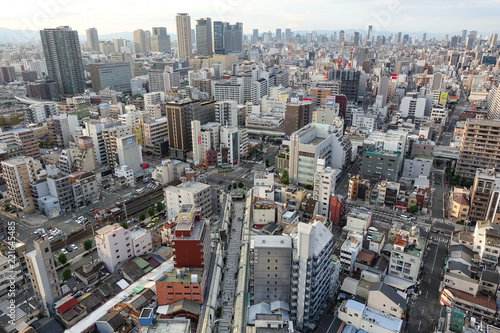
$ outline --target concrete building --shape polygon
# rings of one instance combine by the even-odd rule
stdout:
[[[341,247],[340,252],[340,261],[342,269],[343,269],[349,272],[353,271],[356,258],[358,254],[362,248],[362,243],[363,235],[355,232],[349,232],[346,238]]]
[[[27,109],[24,110],[24,115],[26,123],[33,123],[37,124],[38,123],[45,122],[48,118],[52,118],[55,115],[59,115],[59,111],[56,103],[52,103],[39,103],[30,105]]]
[[[402,177],[409,178],[418,178],[421,176],[425,176],[430,179],[431,168],[433,163],[433,158],[426,156],[415,156],[415,159],[405,159],[403,169]]]
[[[185,169],[190,167],[189,163],[187,163],[176,160],[165,159],[161,161],[163,162],[155,168],[152,173],[152,179],[164,186],[176,179],[178,179],[183,176],[185,176]]]
[[[331,261],[331,254],[333,250],[333,236],[323,223],[317,221],[311,224],[299,223],[297,234],[293,240],[294,247],[293,251],[292,274],[291,318],[296,321],[298,329],[302,330],[315,320],[320,313],[322,307],[328,298],[333,296],[333,290],[334,282],[332,278],[334,265]]]
[[[213,44],[212,23],[211,18],[206,17],[196,20],[196,36],[197,54],[204,56],[213,56]]]
[[[335,192],[335,186],[338,175],[339,177],[342,170],[338,169],[333,169],[330,167],[325,167],[325,160],[321,157],[317,162],[316,170],[314,176],[314,180],[313,199],[318,202],[318,215],[327,218],[329,217],[329,212],[330,198]]]
[[[405,133],[393,131],[388,131],[387,133],[379,132],[373,132],[368,138],[364,140],[363,147],[363,159],[361,171],[361,174],[365,176],[379,176],[391,181],[397,181],[403,168],[403,164],[406,144],[406,137]]]
[[[150,38],[151,47],[151,51],[154,52],[170,52],[171,50],[171,41],[170,37],[167,33],[167,31],[165,27],[153,27],[152,29],[152,33],[153,33]]]
[[[212,215],[210,190],[210,186],[199,182],[186,182],[176,186],[170,186],[164,189],[165,199],[165,205],[167,213],[167,218],[170,219],[176,217],[179,213],[180,209],[183,204],[193,204],[196,209],[201,211],[203,217],[208,218]]]
[[[60,148],[64,148],[68,147],[71,140],[74,132],[78,129],[79,125],[77,115],[69,114],[62,114],[60,115],[54,115],[52,118],[52,122],[48,124],[49,138]]]
[[[476,168],[493,168],[500,169],[500,151],[493,146],[491,144],[495,144],[500,141],[500,120],[474,119],[468,119],[465,125],[464,138],[460,148],[460,152],[456,168],[456,174],[470,179],[475,178]],[[492,143],[484,146],[485,142]]]
[[[131,72],[130,63],[126,62],[114,62],[112,63],[105,63],[89,64],[89,68],[93,91],[97,92],[103,89],[109,88],[118,92],[131,92],[131,85],[130,80],[132,79]]]
[[[500,174],[494,169],[478,169],[475,172],[475,176],[473,185],[471,189],[470,209],[469,218],[472,222],[479,221],[489,221],[495,223],[500,223],[499,200],[500,202]]]
[[[425,116],[426,104],[428,103],[426,97],[419,97],[415,96],[411,97],[407,96],[401,100],[400,106],[401,118],[422,118]]]
[[[50,241],[45,238],[41,237],[34,240],[34,245],[35,249],[25,254],[26,264],[30,278],[31,283],[36,296],[40,304],[43,304],[45,312],[48,316],[48,310],[53,308],[55,302],[62,297],[62,292],[56,270],[56,265],[54,261],[53,254],[50,245]]]
[[[389,314],[389,315],[365,305],[365,304],[350,299],[343,301],[339,309],[338,318],[348,325],[352,325],[357,330],[362,330],[368,333],[397,333],[401,332],[403,325],[403,321],[400,319]]]
[[[306,101],[302,101],[295,103],[287,103],[285,111],[285,134],[290,135],[294,132],[299,130],[312,121],[313,111],[312,102]]]
[[[292,277],[292,239],[287,236],[269,236],[257,235],[251,242],[250,248],[251,254],[250,264],[252,273],[250,280],[250,286],[254,288],[250,296],[252,305],[261,302],[266,302],[281,301],[289,303],[291,299]]]
[[[131,231],[125,229],[117,224],[112,225],[108,225],[96,231],[95,242],[99,258],[104,264],[109,273],[113,273],[115,272],[117,264],[123,261],[134,257],[134,249],[132,245]]]
[[[147,48],[146,33],[143,29],[138,29],[133,31],[134,47],[136,55],[137,54],[142,54],[147,52]]]
[[[134,134],[127,135],[116,138],[116,143],[115,158],[116,162],[115,167],[119,167],[124,165],[128,166],[129,169],[133,170],[134,175],[139,174],[142,169],[141,165],[143,161],[142,156],[141,147],[137,141],[137,136]],[[135,184],[135,178],[134,181]]]
[[[419,235],[418,231],[415,227],[409,232],[405,232],[401,231],[399,235],[397,235],[392,248],[391,255],[389,273],[390,274],[403,279],[415,282],[417,279],[421,267],[424,250],[424,240]]]
[[[21,269],[21,265],[19,260],[14,260],[10,259],[6,256],[0,254],[0,297],[4,297],[6,295],[10,292],[12,292],[11,288],[11,284],[15,285],[23,282],[24,278],[24,274]]]
[[[90,28],[86,30],[87,43],[86,41],[86,43],[89,50],[98,52],[100,48],[99,47],[99,42],[98,33],[96,28]]]
[[[238,110],[236,101],[219,101],[215,103],[215,121],[223,126],[238,126]]]
[[[178,13],[176,17],[177,38],[178,48],[178,55],[181,60],[188,60],[192,58],[192,46],[191,31],[191,27],[190,16],[186,13]]]
[[[16,209],[27,213],[32,212],[35,208],[35,206],[31,192],[30,186],[30,182],[35,181],[36,177],[35,164],[33,158],[21,156],[0,162],[2,163],[3,177],[6,183],[11,205]]]
[[[214,88],[214,97],[216,101],[234,101],[240,104],[244,104],[244,88],[242,84],[225,83],[221,82],[222,83],[215,83]]]
[[[109,167],[114,170],[117,165],[116,153],[117,151],[117,144],[118,138],[128,135],[132,134],[132,130],[130,126],[119,125],[111,127],[102,129],[102,137],[104,145],[106,156],[106,161]]]
[[[199,120],[193,120],[191,123],[192,135],[193,157],[194,164],[204,163],[210,166],[214,166],[218,164],[217,153],[220,146],[220,123],[208,123],[202,126]]]
[[[53,29],[45,29],[40,31],[41,38],[49,79],[57,82],[59,91],[62,95],[76,95],[84,92],[85,88],[85,77],[80,45],[77,31],[73,31],[69,26],[63,26]]]
[[[313,184],[314,178],[314,173],[317,167],[317,162],[319,158],[324,158],[325,162],[325,167],[330,167],[340,169],[348,162],[351,154],[351,145],[349,139],[343,136],[342,129],[330,125],[316,124],[308,124],[292,134],[288,143],[290,151],[289,172],[289,176],[291,184]],[[286,140],[283,145],[287,145]]]

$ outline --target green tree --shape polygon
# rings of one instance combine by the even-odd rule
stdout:
[[[415,205],[410,205],[408,208],[408,212],[412,214],[414,214],[418,212],[418,207]]]
[[[163,211],[164,207],[163,203],[160,201],[159,200],[156,204],[156,211],[159,212]]]
[[[58,257],[58,262],[62,265],[66,264],[68,260],[66,255],[64,253],[60,253]]]
[[[124,221],[120,224],[124,229],[128,229],[129,226],[127,222],[125,221]]]
[[[136,94],[132,96],[132,99],[143,99],[143,95],[139,94]]]
[[[154,208],[151,206],[149,206],[147,210],[147,212],[150,217],[154,216],[155,212],[154,213]]]
[[[266,168],[268,168],[270,166],[270,162],[268,158],[266,158],[265,161]]]
[[[5,203],[3,206],[4,210],[8,212],[9,211],[11,210],[11,207],[9,203]]]
[[[146,214],[142,212],[143,213],[140,213],[138,217],[140,221],[144,221],[146,218]]]
[[[85,251],[89,251],[92,247],[92,241],[89,239],[88,239],[83,242],[83,246]]]
[[[289,181],[288,177],[283,177],[281,181],[281,183],[285,185],[289,185]]]
[[[230,183],[228,186],[228,191],[231,191],[232,187],[232,186]]]
[[[240,181],[238,184],[239,189],[240,188],[243,188],[244,186],[244,184]]]
[[[67,268],[63,270],[62,275],[62,280],[65,281],[69,279],[71,277],[72,273],[72,272],[70,268]]]
[[[236,189],[237,189],[237,184],[235,183],[233,183],[233,188]]]

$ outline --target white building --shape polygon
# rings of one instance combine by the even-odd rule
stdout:
[[[342,269],[350,272],[353,270],[356,257],[361,250],[363,237],[362,234],[357,233],[353,232],[349,232],[346,239],[341,247],[340,260]]]
[[[351,145],[349,139],[342,134],[342,129],[334,126],[310,123],[292,134],[288,143],[290,151],[289,173],[290,183],[295,184],[313,184],[314,176],[317,166],[317,162],[319,158],[324,158],[325,162],[325,167],[330,167],[340,169],[349,161],[351,153]],[[287,145],[286,140],[282,144]]]
[[[410,281],[416,281],[418,276],[422,261],[423,253],[423,240],[419,237],[418,230],[412,227],[412,231],[408,232],[401,230],[399,235],[397,235],[392,248],[390,263],[389,274]]]
[[[120,166],[125,165],[133,171],[134,175],[140,173],[141,169],[141,165],[143,162],[141,150],[141,146],[137,143],[137,137],[134,133],[129,135],[123,136],[116,139],[116,150],[115,154],[117,162],[116,164],[116,168],[120,168]]]
[[[423,156],[421,157],[416,157],[413,159],[405,159],[404,164],[403,170],[402,177],[409,178],[418,178],[421,176],[425,176],[430,179],[430,174],[433,161],[431,157]]]
[[[40,123],[45,121],[49,118],[51,118],[55,115],[59,115],[58,107],[56,103],[48,102],[50,103],[39,103],[30,105],[24,112],[25,118],[26,123]]]
[[[202,125],[199,120],[192,120],[191,123],[192,138],[193,154],[193,160],[195,164],[197,164],[205,162],[205,153],[207,150],[218,149],[220,146],[220,129],[221,125],[218,123],[209,123]]]
[[[152,252],[152,240],[151,231],[146,229],[140,228],[135,228],[130,230],[130,236],[132,240],[132,247],[134,256],[138,256],[146,254]]]
[[[206,218],[210,218],[212,214],[211,195],[210,187],[209,185],[197,182],[186,182],[176,186],[170,186],[164,189],[165,199],[165,204],[167,212],[167,219],[171,219],[177,216],[181,208],[182,204],[193,204],[197,210],[202,210],[202,216]]]
[[[346,324],[354,326],[358,330],[362,330],[368,333],[397,333],[401,332],[403,321],[396,317],[371,308],[354,300],[344,300],[341,305],[338,312],[338,318],[342,320]]]
[[[445,106],[439,105],[433,105],[431,108],[430,117],[431,121],[432,121],[436,124],[445,125],[447,121],[449,113],[449,110],[444,107]]]
[[[167,160],[162,160],[162,164],[156,166],[152,173],[152,179],[159,183],[163,186],[169,183],[174,180],[185,176],[185,169],[190,167],[189,163],[183,162],[178,160],[174,160],[166,159]]]
[[[291,313],[292,319],[295,319],[299,330],[302,330],[316,319],[327,299],[333,296],[333,287],[336,281],[333,281],[333,277],[334,265],[331,261],[331,256],[333,249],[333,236],[323,223],[317,221],[311,224],[299,223],[297,234],[293,240],[292,290]]]
[[[239,104],[243,104],[244,100],[244,93],[242,84],[220,83],[215,83],[214,88],[214,97],[216,101],[235,101]]]
[[[215,103],[215,121],[223,126],[238,126],[238,110],[236,101],[221,101]]]
[[[412,97],[406,96],[401,100],[400,109],[401,114],[401,118],[406,118],[410,117],[417,118],[424,118],[425,114],[427,99],[424,97],[415,97],[417,96]]]
[[[318,202],[318,215],[323,217],[328,218],[329,214],[329,206],[330,198],[335,192],[335,187],[336,181],[338,176],[340,176],[341,170],[337,169],[333,169],[330,167],[325,167],[325,161],[323,158],[319,158],[317,161],[316,171],[314,175],[314,180],[313,199]]]

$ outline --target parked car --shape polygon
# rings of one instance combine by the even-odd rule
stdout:
[[[151,221],[154,222],[155,222],[160,218],[158,217],[153,217]]]
[[[62,248],[60,252],[66,255],[68,254],[68,251],[67,250],[63,248],[63,250]]]
[[[154,227],[155,223],[149,223],[147,226],[147,228],[151,228]]]
[[[73,250],[77,250],[78,248],[78,246],[74,244],[71,244],[70,246]]]

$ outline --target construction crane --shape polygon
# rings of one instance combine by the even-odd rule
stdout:
[[[354,45],[352,45],[350,51],[350,59],[348,64],[349,68],[350,70],[352,66],[353,57]]]
[[[342,60],[344,45],[344,40],[342,37],[341,46],[341,50],[338,58],[338,62],[337,65],[338,69],[343,69],[341,68],[342,66]]]

